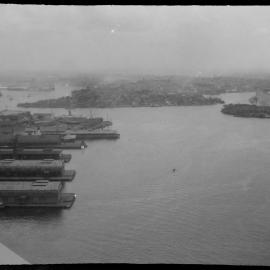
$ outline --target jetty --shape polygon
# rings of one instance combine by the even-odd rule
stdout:
[[[71,154],[64,154],[63,155],[62,150],[54,149],[19,149],[7,148],[1,149],[0,147],[0,160],[4,159],[8,159],[29,160],[38,160],[47,159],[62,160],[67,163],[71,160]]]
[[[71,181],[75,178],[76,171],[72,170],[64,170],[64,161],[60,160],[16,160],[6,159],[0,161],[0,208],[11,207],[42,207],[65,208],[71,208],[76,198],[76,194],[72,193],[64,193],[65,181]]]
[[[94,130],[92,131],[88,130],[84,130],[70,131],[70,134],[75,135],[76,135],[77,139],[87,140],[104,139],[116,139],[120,138],[120,135],[117,131],[113,130],[109,130],[104,129],[100,130]]]
[[[43,148],[50,149],[83,149],[87,147],[87,145],[84,141],[80,140],[79,141],[67,142],[62,140],[60,135],[49,135],[51,134],[43,135],[21,135],[23,134],[18,135],[10,134],[6,135],[4,134],[0,136],[0,148],[22,148],[39,149]]]
[[[32,181],[42,179],[46,179],[52,181],[71,181],[75,178],[76,172],[75,170],[65,170],[63,161],[59,160],[46,159],[44,160],[23,160],[5,159],[0,161],[0,181]]]
[[[52,145],[56,148],[61,149],[82,149],[87,147],[86,143],[82,140],[109,139],[117,139],[121,136],[116,130],[105,129],[113,124],[111,121],[105,120],[101,117],[72,116],[70,109],[68,115],[58,116],[47,113],[39,113],[31,114],[30,112],[20,111],[13,111],[5,110],[0,112],[0,134],[3,135],[0,139],[0,147],[7,146],[13,147],[14,143],[21,147],[34,148],[42,148],[42,144],[47,148]],[[16,136],[16,139],[9,138],[8,136]],[[70,136],[74,136],[71,139]]]
[[[103,118],[92,118],[72,116],[71,113],[67,116],[55,116],[51,114],[33,114],[23,111],[10,111],[6,110],[0,112],[0,208],[11,207],[44,207],[71,208],[76,198],[76,193],[64,193],[64,187],[67,182],[73,181],[76,175],[76,170],[65,170],[65,164],[71,160],[71,154],[62,154],[62,149],[83,149],[87,147],[85,140],[104,139],[117,139],[121,136],[117,131],[105,129],[102,129],[113,124],[109,121],[104,121]]]

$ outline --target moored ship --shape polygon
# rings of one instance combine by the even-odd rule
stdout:
[[[63,149],[77,149],[84,148],[87,146],[84,141],[65,141],[64,138],[67,135],[76,135],[76,140],[107,139],[116,139],[120,137],[119,133],[113,130],[105,129],[113,124],[111,121],[105,121],[100,117],[93,118],[93,117],[88,118],[83,116],[75,116],[71,115],[59,116],[57,117],[48,113],[39,113],[31,114],[30,112],[20,111],[13,111],[5,110],[0,112],[0,134],[12,136],[19,135],[16,139],[16,143],[18,147],[33,148],[43,148],[42,145],[47,148],[52,145],[56,148]],[[0,147],[6,147],[15,142],[11,142],[7,145],[3,145],[2,140],[0,137]],[[28,136],[35,136],[37,137],[26,137]]]
[[[98,139],[117,139],[121,136],[120,135],[117,131],[114,130],[103,129],[99,130],[75,130],[69,131],[70,134],[75,135],[76,135],[77,139],[89,140]]]

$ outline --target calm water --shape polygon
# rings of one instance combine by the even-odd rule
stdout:
[[[77,192],[77,199],[72,209],[60,211],[36,210],[1,210],[0,215],[0,241],[32,263],[124,262],[147,263],[153,262],[186,263],[257,264],[270,265],[270,161],[270,120],[236,118],[220,114],[221,105],[195,107],[131,108],[93,110],[95,115],[111,118],[122,137],[116,141],[90,141],[86,150],[67,151],[72,153],[72,160],[67,167],[77,169],[77,175],[74,181],[68,185],[68,190]],[[222,97],[228,102],[246,101],[252,94],[227,94]],[[75,113],[89,114],[89,110],[75,110]],[[52,110],[62,114],[63,110]]]

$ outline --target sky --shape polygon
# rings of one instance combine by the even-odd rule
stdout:
[[[31,71],[46,71],[95,72],[106,71],[117,72],[132,72],[160,74],[207,74],[223,72],[270,71],[270,6],[264,6],[153,6],[56,6],[34,5],[10,5],[0,4],[0,72],[16,70]]]

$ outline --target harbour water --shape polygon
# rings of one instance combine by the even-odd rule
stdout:
[[[56,210],[5,209],[0,211],[0,241],[8,247],[31,263],[75,263],[92,262],[169,263],[257,264],[270,265],[269,251],[270,247],[270,168],[269,164],[270,150],[270,120],[233,117],[220,113],[221,105],[210,106],[96,109],[91,110],[97,116],[110,117],[121,136],[117,141],[91,141],[86,150],[68,150],[72,155],[72,161],[66,166],[77,170],[76,179],[67,186],[77,194],[77,200],[71,209],[62,211]],[[234,93],[221,95],[226,102],[246,102],[252,93],[239,94]],[[53,109],[44,110],[62,114],[65,110]],[[78,110],[73,112],[89,115],[89,110]]]

